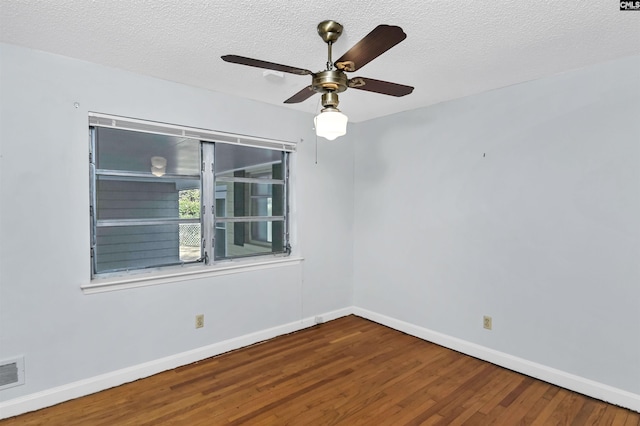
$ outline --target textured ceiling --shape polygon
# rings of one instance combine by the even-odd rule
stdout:
[[[640,12],[620,12],[618,0],[565,1],[517,1],[353,0],[339,2],[234,0],[122,0],[100,1],[74,0],[0,0],[0,41],[64,55],[148,75],[313,113],[319,110],[319,95],[300,104],[283,106],[283,101],[310,83],[310,76],[263,77],[263,70],[222,62],[220,55],[233,54],[319,71],[325,67],[326,46],[316,33],[316,26],[321,20],[332,19],[344,25],[343,35],[334,46],[334,60],[379,24],[400,25],[408,35],[407,39],[358,71],[357,75],[415,86],[414,93],[400,99],[351,89],[340,95],[340,108],[354,121],[361,121],[534,79],[616,58],[640,53]]]

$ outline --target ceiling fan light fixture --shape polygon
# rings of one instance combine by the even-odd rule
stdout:
[[[314,118],[314,122],[317,136],[323,137],[329,140],[335,140],[337,137],[345,135],[347,126],[348,118],[345,114],[341,113],[340,110],[334,107],[329,107],[324,109]]]
[[[151,173],[155,176],[159,177],[163,176],[166,172],[166,169],[167,161],[165,157],[158,156],[154,156],[152,157],[151,158]]]
[[[166,167],[167,163],[167,161],[165,157],[158,156],[155,156],[151,157],[151,163],[153,167],[160,168]]]
[[[165,175],[166,171],[166,167],[158,167],[152,166],[151,168],[151,172],[154,176],[161,177]]]

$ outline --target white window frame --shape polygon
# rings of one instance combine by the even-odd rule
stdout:
[[[214,262],[215,224],[222,219],[215,216],[215,177],[201,180],[201,201],[204,214],[209,215],[208,219],[202,219],[203,249],[204,255],[201,264],[209,273],[212,265],[217,264],[215,274],[236,271],[237,267],[244,268],[270,264],[266,257],[280,257],[278,263],[285,260],[281,257],[291,255],[289,208],[290,197],[289,190],[289,154],[296,152],[296,143],[264,138],[162,123],[99,113],[89,112],[89,128],[100,127],[187,138],[200,141],[203,145],[208,142],[229,144],[280,151],[284,153],[284,165],[285,175],[281,181],[284,188],[284,215],[280,217],[270,217],[269,220],[284,220],[285,252],[281,254],[271,252],[257,255],[253,258],[241,257]],[[139,278],[138,274],[145,272],[152,272],[151,281],[170,276],[190,275],[202,272],[190,268],[188,272],[184,266],[163,266],[150,270],[145,268],[109,273],[96,273],[93,260],[93,248],[95,244],[95,232],[96,220],[95,216],[96,194],[96,167],[91,166],[91,215],[92,226],[91,239],[92,255],[91,282],[87,285],[82,286],[85,292],[102,291],[103,286],[109,286],[108,282],[97,282],[106,279],[112,281],[115,287],[128,286],[126,281],[145,282],[150,280]],[[203,168],[202,173],[210,173],[214,175],[215,159],[211,157],[213,149],[204,151],[201,159]],[[96,153],[90,151],[90,162],[94,164]],[[230,218],[229,222],[242,220],[244,218]],[[150,284],[135,284],[133,287]],[[233,266],[227,263],[233,261]],[[91,147],[96,146],[92,141]],[[219,265],[222,261],[226,265]]]

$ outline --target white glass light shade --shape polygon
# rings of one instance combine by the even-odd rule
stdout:
[[[151,173],[156,176],[159,177],[163,176],[166,172],[166,167],[158,167],[152,166],[151,169]]]
[[[314,118],[314,121],[317,135],[325,138],[329,140],[333,140],[340,136],[346,134],[346,132],[348,117],[336,109],[328,109],[323,111]]]
[[[158,168],[162,168],[166,167],[167,163],[167,162],[166,158],[159,156],[154,156],[152,157],[151,158],[151,162],[152,166]]]
[[[151,173],[156,176],[159,177],[163,176],[166,172],[166,168],[167,162],[166,158],[159,156],[155,156],[151,157],[151,162],[152,166],[151,169]]]

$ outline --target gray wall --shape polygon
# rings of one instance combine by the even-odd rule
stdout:
[[[640,71],[640,57],[636,56],[357,125],[355,180],[355,305],[378,313],[638,394],[640,390]],[[482,329],[482,315],[493,316],[493,331]]]
[[[211,344],[352,305],[353,147],[348,138],[320,148],[320,164],[314,164],[312,116],[276,107],[5,44],[0,44],[0,234],[0,360],[24,354],[27,384],[0,391],[0,400],[6,400]],[[302,139],[293,163],[294,251],[306,259],[300,264],[257,271],[85,296],[79,288],[90,281],[89,235],[88,110],[195,127],[295,141]],[[205,329],[194,329],[195,314],[205,313]]]

